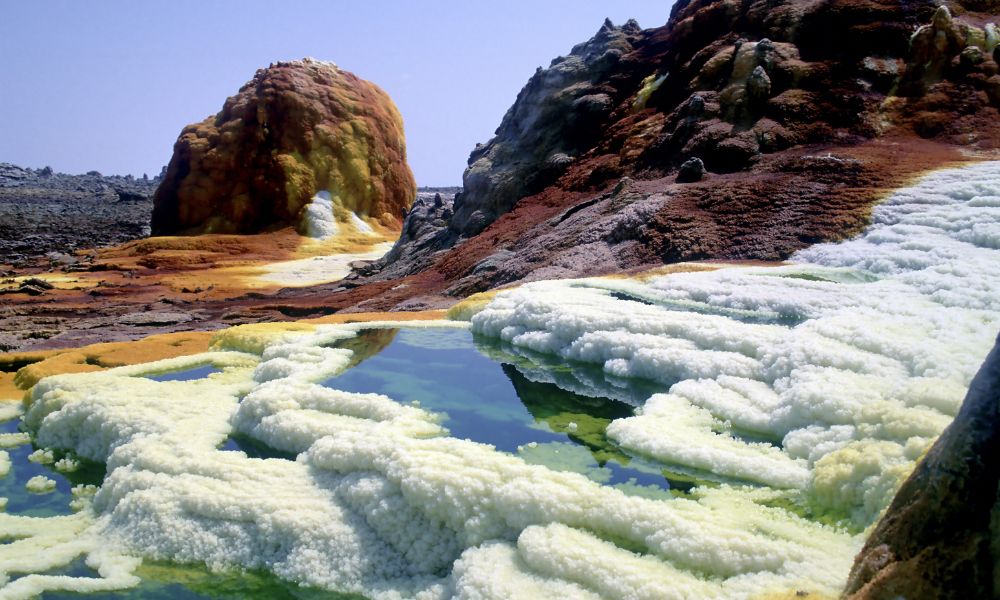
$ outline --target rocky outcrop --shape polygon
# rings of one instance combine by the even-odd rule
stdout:
[[[426,255],[443,236],[449,235],[449,222],[454,214],[455,192],[436,192],[418,192],[417,197],[404,221],[399,238],[393,248],[376,266],[384,277],[391,275],[397,277],[409,275],[420,270],[420,266],[407,257]]]
[[[624,99],[619,90],[610,82],[621,70],[623,58],[633,51],[642,31],[633,20],[618,28],[607,20],[592,39],[573,48],[569,55],[555,59],[547,69],[537,69],[504,117],[492,140],[475,148],[469,159],[469,166],[463,177],[463,191],[456,202],[456,211],[451,223],[453,231],[466,236],[478,233],[502,214],[508,211],[520,197],[540,191],[559,177],[579,153],[585,151],[596,143],[613,110]]]
[[[845,591],[847,597],[856,600],[874,600],[902,598],[996,598],[1000,592],[1000,342],[996,345],[974,379],[959,413],[899,490],[893,502],[870,536],[856,560]]]
[[[675,4],[666,26],[641,31],[632,21],[620,27],[605,22],[594,38],[533,75],[501,123],[495,138],[473,150],[448,228],[437,226],[411,234],[425,243],[392,255],[393,266],[385,262],[382,279],[429,269],[428,279],[447,282],[446,291],[454,296],[527,279],[597,274],[667,261],[712,258],[778,260],[809,244],[851,236],[867,223],[869,209],[882,194],[921,171],[1000,147],[1000,74],[996,6],[971,0],[944,3],[925,0],[826,1],[684,0]],[[624,177],[632,181],[627,193],[611,193]]]
[[[342,208],[376,221],[385,227],[397,230],[415,195],[415,182],[406,161],[402,120],[392,101],[380,88],[328,63],[306,59],[299,61],[275,64],[259,71],[235,96],[228,98],[219,114],[185,128],[178,138],[164,180],[156,192],[152,222],[153,235],[188,233],[253,233],[289,225],[300,226],[305,208],[318,192],[329,192],[333,209]]]

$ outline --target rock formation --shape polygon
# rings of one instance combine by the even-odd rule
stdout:
[[[873,531],[855,562],[846,590],[849,599],[870,600],[902,598],[995,598],[1000,592],[1000,454],[1000,344],[999,340],[973,381],[960,412],[900,489],[887,512]]]
[[[469,166],[463,178],[464,190],[451,223],[454,230],[465,235],[475,234],[511,208],[520,197],[540,191],[558,177],[579,153],[593,146],[621,96],[610,81],[621,66],[622,58],[632,50],[642,31],[634,20],[619,28],[607,20],[592,39],[573,48],[569,56],[556,58],[548,69],[539,69],[528,82],[504,117],[493,139],[475,149],[469,159]]]
[[[335,205],[397,230],[415,195],[415,182],[406,162],[402,120],[392,101],[380,88],[328,63],[307,59],[273,65],[260,71],[234,96],[228,98],[219,114],[184,128],[177,141],[164,179],[155,196],[152,224],[153,235],[188,233],[252,233],[289,225],[299,226],[304,209],[317,192],[329,192]]]
[[[449,224],[406,232],[401,242],[408,250],[390,254],[377,278],[385,280],[427,270],[426,281],[444,282],[444,292],[459,296],[516,281],[612,272],[667,261],[709,258],[779,260],[812,243],[851,236],[866,224],[870,207],[880,196],[919,172],[1000,147],[1000,75],[996,5],[968,0],[938,4],[929,0],[833,0],[821,3],[781,0],[764,5],[748,0],[683,0],[675,4],[667,25],[642,31],[633,21],[617,27],[607,21],[593,38],[534,74],[502,121],[495,138],[473,150]],[[695,158],[705,167],[700,182],[694,174]]]

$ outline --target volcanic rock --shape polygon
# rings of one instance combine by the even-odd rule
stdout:
[[[701,180],[705,173],[705,166],[701,159],[694,157],[682,163],[679,169],[676,181],[683,183],[696,182]]]
[[[122,243],[149,235],[149,220],[152,207],[151,199],[159,180],[146,177],[118,176],[103,176],[94,171],[79,176],[56,172],[50,167],[31,169],[0,162],[0,263],[21,264],[34,262],[53,252],[64,255],[83,248],[94,248]]]
[[[184,128],[177,141],[164,180],[155,194],[152,227],[153,235],[210,233],[253,233],[301,223],[304,209],[318,192],[329,192],[335,206],[378,221],[385,227],[397,229],[415,196],[415,182],[406,161],[402,119],[388,95],[375,85],[324,61],[308,60],[278,63],[257,71],[253,79],[227,100],[218,114]]]
[[[388,267],[391,271],[386,271],[381,275],[397,277],[408,275],[420,269],[420,265],[412,261],[402,259],[409,256],[422,255],[443,237],[453,235],[448,228],[448,224],[454,213],[455,198],[460,193],[418,192],[417,197],[405,219],[399,239],[389,253],[373,267],[373,271],[382,271]]]
[[[978,1],[890,0],[777,0],[763,4],[749,0],[682,0],[676,3],[666,26],[643,30],[631,21],[618,28],[607,21],[592,39],[533,75],[503,119],[494,138],[473,150],[448,227],[422,217],[414,219],[399,249],[385,258],[376,279],[428,271],[427,279],[457,295],[540,276],[593,275],[671,261],[699,259],[779,260],[812,243],[844,239],[866,226],[871,206],[884,194],[923,171],[974,156],[995,156],[1000,142],[1000,77],[996,4]],[[690,171],[681,165],[695,155],[715,178],[677,188]],[[631,193],[611,199],[608,192],[626,175],[636,181]],[[516,250],[509,258],[491,258],[489,270],[477,266],[499,248]]]
[[[510,209],[519,198],[539,191],[556,179],[570,162],[566,158],[590,147],[596,142],[613,109],[622,99],[621,94],[607,83],[622,66],[623,57],[632,52],[641,30],[633,20],[618,28],[607,20],[593,39],[573,48],[568,56],[556,58],[547,69],[539,69],[520,92],[514,104],[504,117],[494,138],[474,150],[463,178],[463,192],[456,200],[452,229],[461,235],[474,235]],[[545,163],[549,168],[538,168]]]

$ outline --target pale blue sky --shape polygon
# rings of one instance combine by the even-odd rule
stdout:
[[[420,185],[459,184],[468,154],[477,142],[487,141],[532,71],[596,33],[606,15],[618,24],[633,16],[644,28],[666,23],[671,0],[508,0],[504,2],[456,1],[306,1],[296,2],[173,0],[169,2],[2,0],[0,12],[0,160],[35,168],[50,165],[58,171],[77,173],[95,169],[107,174],[155,174],[168,160],[179,129],[218,111],[226,98],[269,62],[310,56],[331,61],[385,88],[395,100],[405,118],[409,160]]]

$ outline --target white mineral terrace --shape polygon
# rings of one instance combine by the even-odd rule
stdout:
[[[218,333],[213,352],[101,372],[47,377],[35,387],[25,420],[40,447],[61,449],[108,464],[108,476],[90,503],[69,517],[37,518],[0,514],[0,530],[16,539],[0,546],[0,572],[13,579],[0,594],[15,599],[50,589],[92,591],[133,586],[138,558],[204,563],[213,568],[263,568],[287,580],[379,598],[748,598],[791,589],[838,595],[864,535],[919,456],[955,415],[967,386],[1000,328],[1000,162],[938,172],[891,196],[875,210],[873,224],[862,237],[845,243],[818,246],[797,254],[794,265],[672,274],[645,281],[602,279],[535,282],[500,294],[472,319],[472,330],[526,348],[602,366],[611,376],[652,378],[670,389],[649,399],[637,416],[612,421],[607,434],[624,448],[660,461],[748,482],[695,489],[689,498],[655,499],[631,496],[572,472],[558,472],[481,444],[444,436],[435,414],[384,396],[341,392],[317,384],[348,367],[351,351],[327,346],[374,324],[320,326],[312,333],[269,335],[240,328]],[[294,460],[252,458],[216,448],[234,431],[299,456]],[[137,376],[210,363],[223,370],[200,380],[158,382]],[[102,576],[88,579],[37,574],[81,557]],[[834,527],[805,519],[776,505],[804,507]],[[429,322],[414,327],[468,327],[463,323]],[[746,442],[743,431],[774,443]]]
[[[337,281],[351,273],[351,263],[358,261],[374,261],[385,255],[393,246],[393,242],[384,242],[373,245],[367,252],[349,253],[339,253],[271,263],[260,268],[264,273],[253,277],[257,281],[288,287],[302,287]]]

